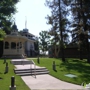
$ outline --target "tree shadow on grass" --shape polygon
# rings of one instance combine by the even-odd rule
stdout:
[[[0,74],[2,74],[1,71]]]
[[[82,61],[77,59],[69,61],[68,62],[68,63],[61,62],[63,63],[59,64],[63,67],[65,67],[68,72],[73,71],[74,71],[80,74],[79,77],[82,81],[89,82],[90,84],[90,64],[86,63],[86,61]]]
[[[0,81],[1,80],[4,78],[0,77]]]
[[[0,75],[0,80],[2,80],[3,79]],[[1,71],[0,74],[2,74]]]

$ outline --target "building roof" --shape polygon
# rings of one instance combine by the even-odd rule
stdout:
[[[19,40],[25,41],[29,40],[24,36],[18,35],[7,35],[3,38],[5,39],[12,40],[18,40],[21,41]]]
[[[12,25],[12,30],[17,30],[18,32],[17,25],[16,26],[15,21],[13,27]]]

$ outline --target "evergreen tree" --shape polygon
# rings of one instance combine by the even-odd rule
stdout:
[[[67,15],[69,15],[68,12],[68,10],[66,2],[63,0],[55,0],[49,1],[51,0],[46,0],[46,1],[45,5],[49,7],[51,10],[51,16],[47,15],[46,20],[47,18],[48,22],[47,24],[51,24],[52,26],[52,28],[50,30],[50,34],[53,35],[54,38],[52,39],[54,40],[55,52],[55,53],[57,57],[61,49],[62,54],[61,57],[62,55],[62,61],[65,61],[64,53],[63,48],[64,50],[64,45],[68,43],[66,42],[69,42],[69,38],[67,37],[69,37],[68,32],[69,31],[67,27],[68,27],[69,21],[68,23]],[[58,45],[58,50],[57,48]]]
[[[90,0],[73,0],[72,5],[71,3],[72,8],[71,6],[73,17],[72,27],[74,28],[72,32],[73,40],[73,42],[78,42],[80,47],[80,52],[82,55],[82,51],[85,50],[87,51],[87,62],[90,63],[90,53],[89,42],[89,38],[90,24],[90,4],[89,6]]]

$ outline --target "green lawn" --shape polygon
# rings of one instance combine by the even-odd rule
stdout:
[[[23,81],[20,76],[15,75],[13,70],[14,68],[14,67],[11,63],[10,65],[10,60],[7,60],[9,68],[9,72],[6,74],[4,74],[5,66],[5,64],[3,64],[3,60],[0,59],[0,78],[3,78],[1,79],[0,80],[0,90],[9,90],[9,87],[11,83],[11,76],[15,76],[15,80],[16,90],[31,90],[27,87],[29,86],[26,86],[26,85]]]
[[[39,66],[43,66],[47,68],[50,72],[50,76],[51,75],[61,80],[66,81],[71,83],[80,84],[80,86],[82,82],[90,83],[90,64],[86,63],[85,59],[84,61],[80,61],[79,59],[66,59],[67,61],[68,62],[64,63],[59,59],[51,58],[40,58],[40,64],[37,63],[37,59],[33,59],[35,63]],[[55,61],[56,65],[57,72],[52,70],[52,62]],[[73,78],[72,78],[64,76],[66,75],[64,74],[73,74],[78,76]]]

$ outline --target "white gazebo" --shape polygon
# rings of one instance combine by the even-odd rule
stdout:
[[[18,32],[17,25],[16,27],[15,22],[13,26],[12,25],[12,30],[10,35],[6,35],[3,42],[4,43],[3,46],[4,44],[3,49],[3,57],[10,58],[22,58],[22,55],[25,55],[24,44],[26,40],[27,42],[27,38],[24,36],[19,35]]]

